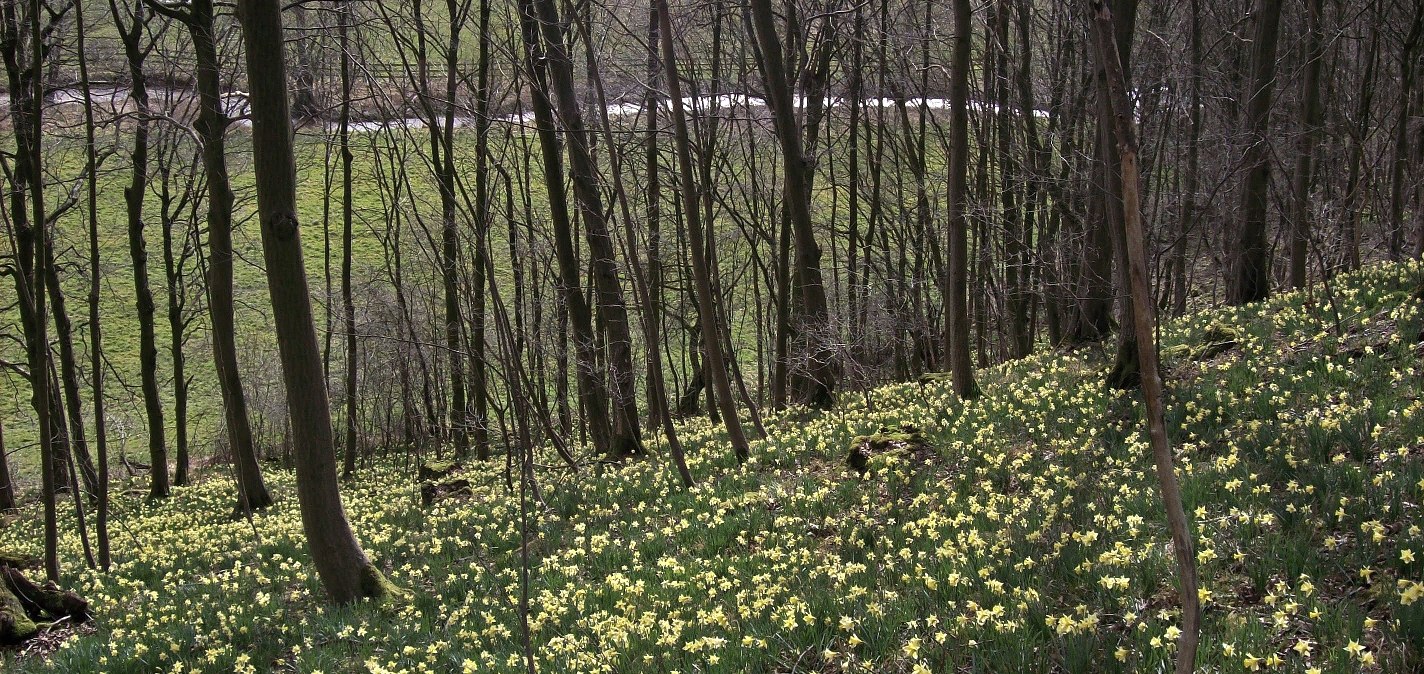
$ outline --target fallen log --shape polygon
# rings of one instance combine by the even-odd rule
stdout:
[[[64,620],[80,623],[89,621],[88,602],[74,592],[63,590],[51,582],[40,585],[27,578],[21,569],[7,564],[0,564],[0,645],[11,645],[20,643],[35,636],[41,628],[51,623]]]
[[[30,580],[18,569],[7,566],[0,566],[0,575],[7,590],[16,597],[29,615],[36,620],[67,618],[81,623],[88,619],[88,602],[74,592],[60,589],[52,581],[39,585]]]
[[[20,643],[34,636],[38,631],[38,625],[30,618],[19,599],[8,588],[0,587],[0,645],[11,645]]]

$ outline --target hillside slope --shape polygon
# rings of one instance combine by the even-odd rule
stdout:
[[[117,500],[114,574],[77,573],[72,583],[98,608],[98,631],[70,639],[49,658],[7,656],[6,671],[370,671],[375,672],[522,671],[520,549],[531,562],[527,593],[533,649],[541,671],[759,672],[1156,671],[1169,664],[1176,622],[1171,555],[1135,394],[1103,390],[1104,353],[1087,350],[1042,354],[979,373],[984,397],[964,406],[934,379],[876,389],[820,416],[797,410],[770,420],[771,438],[752,445],[753,462],[738,468],[716,430],[700,420],[682,426],[698,488],[680,491],[670,466],[658,459],[596,474],[540,471],[543,506],[529,501],[531,542],[521,549],[519,495],[506,493],[499,465],[468,467],[473,493],[422,511],[414,478],[399,465],[372,469],[345,490],[350,513],[366,547],[414,597],[396,606],[327,607],[305,558],[290,474],[269,477],[280,504],[249,522],[229,520],[231,482],[210,480],[155,506],[126,496]],[[1207,604],[1201,666],[1209,671],[1418,671],[1424,660],[1424,536],[1417,522],[1424,489],[1424,403],[1421,399],[1419,265],[1375,266],[1335,280],[1329,293],[1282,295],[1261,305],[1198,314],[1162,327],[1171,433],[1197,541]],[[845,467],[848,449],[883,426],[913,445],[918,430],[927,449],[873,459],[865,478]],[[0,547],[36,553],[35,509],[0,528]],[[70,570],[83,558],[69,523],[63,547]]]

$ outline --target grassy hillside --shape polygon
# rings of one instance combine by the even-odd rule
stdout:
[[[658,459],[599,474],[541,473],[544,505],[531,503],[529,624],[542,671],[1049,671],[1158,671],[1170,662],[1176,619],[1170,550],[1135,396],[1102,390],[1103,353],[1086,350],[1069,354],[1047,353],[982,372],[983,399],[962,406],[941,382],[887,386],[819,417],[797,410],[774,420],[771,438],[753,444],[751,463],[737,468],[721,435],[702,421],[682,427],[699,487],[679,491],[669,465]],[[1207,603],[1201,666],[1213,671],[1415,671],[1424,664],[1424,535],[1417,524],[1424,487],[1424,424],[1415,291],[1422,269],[1412,265],[1375,267],[1337,279],[1331,295],[1289,294],[1257,306],[1205,313],[1163,326],[1172,434],[1195,531]],[[229,520],[231,482],[219,479],[181,490],[163,504],[122,497],[114,533],[116,568],[108,577],[79,571],[79,544],[68,521],[63,546],[71,582],[95,604],[99,631],[66,641],[52,659],[10,659],[10,671],[451,671],[520,671],[518,496],[506,493],[496,465],[469,467],[475,493],[422,511],[409,469],[392,464],[368,471],[344,492],[363,544],[414,598],[395,605],[327,606],[304,553],[290,474],[269,476],[280,504],[249,522]],[[906,424],[920,428],[933,449],[902,460],[876,460],[865,479],[845,469],[844,458],[857,435]],[[37,552],[36,511],[26,511],[0,529],[0,547]],[[1227,335],[1237,344],[1203,351]]]
[[[127,166],[101,173],[98,203],[102,279],[100,305],[105,350],[111,370],[107,377],[108,415],[115,453],[145,454],[146,430],[140,386],[139,334],[123,192],[130,178]],[[233,134],[229,159],[238,200],[235,209],[235,293],[240,361],[250,397],[263,381],[276,381],[276,352],[258,228],[254,219],[250,137],[243,132]],[[354,170],[353,275],[359,316],[390,304],[383,237],[387,209],[382,202],[378,171],[390,175],[391,166],[379,166],[371,134],[353,138]],[[307,268],[319,331],[324,329],[325,278],[324,222],[332,231],[332,293],[340,293],[341,220],[339,201],[325,204],[328,143],[314,131],[298,135],[298,203]],[[190,401],[190,430],[197,454],[203,455],[219,429],[222,414],[207,331],[206,303],[198,289],[189,291],[190,309],[200,312],[186,347],[187,373],[193,380]],[[83,373],[89,370],[87,319],[88,273],[88,234],[82,202],[56,224],[56,240],[65,274],[64,283]],[[157,305],[155,320],[159,358],[159,377],[171,454],[173,443],[173,376],[163,259],[163,227],[158,210],[159,181],[153,177],[145,210],[151,286]],[[27,383],[7,370],[0,374],[0,414],[11,450],[37,442]],[[424,283],[435,263],[423,256],[417,227],[407,221],[400,245],[405,246],[407,283]],[[439,212],[437,193],[425,170],[409,171],[409,191],[404,198],[419,205],[426,215]],[[58,175],[82,176],[82,147],[57,142],[51,160]],[[14,456],[24,480],[38,474],[35,452],[23,451]],[[0,343],[0,358],[23,363],[26,357],[21,342]],[[20,335],[17,309],[0,313],[0,326]],[[67,182],[50,189],[55,203],[72,187]],[[190,259],[186,275],[195,283],[200,278],[196,262]],[[498,231],[492,240],[495,250],[507,250]],[[408,162],[420,162],[411,141]],[[187,219],[177,223],[179,246]],[[391,162],[389,152],[382,150],[380,161]],[[89,394],[86,374],[82,383],[86,401]],[[253,407],[255,415],[265,411],[260,404]],[[507,266],[502,255],[496,264]],[[468,133],[461,140],[474,142]]]
[[[415,326],[426,342],[443,343],[443,324],[428,317],[442,315],[441,288],[433,243],[439,244],[439,196],[421,153],[429,137],[417,128],[394,143],[382,133],[353,134],[353,287],[359,333],[395,338],[395,302],[386,237],[391,182],[398,173],[406,182],[398,190],[403,212],[400,239],[404,280]],[[131,177],[122,152],[101,171],[98,202],[101,266],[100,306],[109,371],[105,390],[112,455],[146,456],[147,429],[140,389],[139,335],[123,193]],[[255,222],[250,136],[240,128],[230,133],[228,157],[235,193],[235,292],[239,358],[254,423],[280,427],[283,407],[259,231]],[[339,167],[335,148],[318,128],[306,128],[297,135],[298,202],[306,264],[318,332],[324,332],[327,301],[324,226],[330,226],[334,331],[342,331],[340,300],[341,229]],[[534,253],[524,262],[527,275],[551,258],[543,178],[532,135],[513,134],[498,141],[493,161],[519,180],[528,173],[532,223],[525,222],[522,186],[514,186],[515,224],[506,217],[503,186],[495,190],[495,219],[488,236],[491,256],[506,296],[512,295],[509,229],[532,227],[537,237]],[[195,457],[206,456],[219,433],[222,416],[196,262],[189,260],[190,309],[199,311],[185,350],[191,384],[189,425]],[[55,233],[80,364],[83,399],[88,400],[88,228],[82,203],[56,222]],[[154,177],[146,207],[150,281],[157,305],[158,374],[171,457],[174,445],[174,386],[162,251],[163,226],[158,211],[159,180]],[[27,382],[7,369],[0,369],[0,415],[18,472],[25,483],[38,482],[37,439]],[[720,205],[708,225],[717,235],[724,283],[735,286],[753,272],[748,235]],[[758,369],[756,346],[761,311],[751,293],[738,293],[731,304],[733,337],[744,373],[753,378]],[[49,147],[51,172],[67,179],[50,185],[49,203],[59,203],[73,190],[82,199],[83,148],[69,139],[54,139]],[[662,234],[666,310],[674,317],[692,300],[677,289],[678,240],[668,220]],[[829,227],[848,195],[828,180],[820,182],[814,205]],[[469,181],[474,171],[474,130],[462,129],[456,134],[457,170]],[[732,163],[723,189],[738,189],[737,181],[752,182],[753,166]],[[462,212],[460,219],[463,261],[469,265],[474,233],[470,218]],[[23,343],[0,339],[0,360],[25,362]],[[634,218],[642,217],[642,185],[626,174]],[[0,331],[20,335],[18,310],[0,311]],[[672,363],[683,357],[681,340],[673,338],[662,350]],[[393,340],[361,339],[362,347],[390,348]],[[344,365],[338,356],[332,362],[332,377],[338,383]],[[362,374],[380,375],[381,363],[364,363]],[[173,191],[189,180],[185,171],[175,171]],[[337,182],[331,204],[325,197],[329,178]],[[633,302],[632,283],[625,280],[626,299]],[[942,157],[931,151],[931,167],[937,167]],[[640,310],[630,306],[631,319],[641,321]],[[669,332],[682,328],[676,321],[666,320]],[[638,389],[646,392],[641,366]],[[838,253],[827,247],[828,264]],[[664,193],[664,208],[674,195]],[[86,402],[86,423],[93,424]]]

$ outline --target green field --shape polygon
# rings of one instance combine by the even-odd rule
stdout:
[[[402,170],[410,184],[401,186],[403,274],[420,332],[440,342],[439,301],[429,302],[441,288],[430,241],[439,241],[439,196],[420,152],[428,142],[428,132],[416,129],[391,141],[382,131],[353,135],[354,170],[353,284],[360,331],[394,338],[397,328],[388,321],[394,306],[387,251],[382,242],[392,187],[379,182]],[[101,245],[101,314],[108,367],[106,390],[112,456],[146,454],[146,430],[139,384],[139,340],[123,193],[130,179],[125,153],[112,156],[100,173],[98,205]],[[256,424],[281,425],[281,397],[259,234],[254,221],[250,143],[245,130],[229,133],[229,164],[236,194],[235,274],[239,359]],[[324,333],[326,300],[333,299],[334,332],[341,333],[339,165],[331,139],[318,128],[299,129],[297,152],[299,207],[308,274],[319,335]],[[57,222],[55,231],[70,315],[73,319],[88,421],[88,352],[87,348],[88,242],[82,202]],[[540,266],[550,254],[541,166],[531,135],[500,132],[492,161],[515,179],[516,227],[526,227],[520,182],[527,172],[538,258],[525,261],[526,273],[552,273]],[[195,456],[205,455],[220,432],[221,402],[215,385],[205,310],[196,318],[186,350],[188,375],[192,378],[190,435]],[[156,322],[160,382],[171,451],[173,444],[173,386],[162,255],[162,226],[157,212],[160,181],[154,176],[146,209],[150,278],[157,305]],[[37,441],[27,383],[8,371],[0,375],[0,416],[22,480],[28,483],[37,471],[33,445]],[[733,287],[753,272],[745,236],[720,204],[710,225],[718,234],[724,282]],[[752,294],[742,292],[730,303],[733,335],[746,377],[756,379],[756,310]],[[46,196],[53,204],[65,199],[84,172],[81,146],[58,139],[47,146],[49,173],[67,178],[51,184]],[[665,191],[662,256],[666,271],[665,308],[675,316],[690,298],[679,292],[671,271],[680,259],[670,210],[676,194]],[[504,187],[496,185],[494,221],[488,236],[491,254],[506,296],[511,283]],[[818,192],[816,208],[828,224],[844,209],[845,190],[826,181]],[[457,167],[463,181],[474,181],[474,131],[461,130],[456,133]],[[642,218],[641,186],[632,165],[624,168],[634,218]],[[463,263],[468,266],[474,233],[463,205],[460,220]],[[0,342],[0,358],[24,363],[25,355],[20,342]],[[629,272],[624,262],[624,293],[634,320],[640,320]],[[326,289],[324,226],[331,227],[331,296]],[[728,180],[751,181],[749,167],[733,164]],[[333,377],[339,377],[342,366],[340,336],[334,341]],[[670,360],[684,357],[679,340],[663,353]],[[18,336],[18,313],[0,316]],[[175,170],[173,190],[181,189],[187,173]],[[615,239],[623,240],[621,215],[614,219]],[[194,307],[205,306],[196,290],[189,292]],[[189,261],[188,276],[197,281],[196,262]],[[679,331],[683,327],[669,318],[665,329]],[[387,322],[366,326],[363,321],[382,317]],[[835,264],[835,251],[826,250],[827,264]],[[337,181],[327,204],[328,179]],[[179,231],[188,228],[187,218],[174,225]],[[643,236],[646,227],[638,220],[634,229]],[[553,294],[552,281],[545,280],[545,294]],[[759,188],[774,186],[763,175]],[[546,328],[553,330],[552,305]],[[633,148],[628,161],[642,156]]]
[[[115,161],[120,168],[101,172],[98,203],[101,245],[101,312],[104,346],[111,368],[106,387],[113,452],[145,453],[146,436],[139,382],[139,330],[129,253],[123,192],[131,176],[120,158]],[[277,377],[276,368],[264,366],[276,356],[258,231],[252,215],[250,147],[246,133],[233,134],[229,161],[237,194],[235,286],[240,352],[245,374]],[[323,224],[327,142],[304,134],[299,145],[299,214],[316,314],[320,322],[325,302]],[[384,228],[383,210],[372,170],[374,162],[370,144],[355,142],[357,156],[353,250],[357,280],[368,282],[384,268],[382,246],[374,232]],[[87,373],[88,234],[81,203],[56,224],[56,246],[61,252],[69,314],[76,325],[76,345],[83,360],[79,369]],[[212,440],[221,417],[221,402],[215,386],[204,301],[196,290],[189,292],[193,307],[204,307],[186,349],[189,376],[193,376],[190,429],[198,451]],[[151,284],[155,296],[160,385],[165,397],[165,423],[172,434],[172,365],[163,271],[161,220],[157,212],[157,180],[151,185],[145,213]],[[32,445],[36,439],[27,383],[10,373],[0,380],[0,409],[11,449]],[[51,172],[67,176],[81,176],[83,164],[81,149],[63,143],[50,151]],[[338,202],[328,216],[332,234],[334,283],[339,283],[341,221]],[[18,344],[5,343],[0,357],[23,363],[25,354]],[[410,182],[427,195],[434,192],[419,172],[412,172]],[[31,451],[15,456],[22,472],[34,461]],[[52,204],[71,185],[66,183],[48,190]],[[188,278],[199,279],[196,263],[189,261]],[[18,335],[18,314],[5,315]],[[186,217],[174,225],[179,231],[189,227]]]
[[[1042,354],[981,371],[982,399],[961,405],[942,381],[886,386],[819,415],[798,409],[771,420],[772,436],[752,444],[752,462],[737,468],[721,432],[700,419],[680,427],[699,486],[683,491],[663,456],[599,474],[540,473],[545,504],[530,504],[530,637],[542,671],[854,671],[858,672],[1155,671],[1170,667],[1177,615],[1171,553],[1136,395],[1103,390],[1104,354],[1089,350]],[[1424,535],[1417,524],[1424,488],[1424,380],[1416,340],[1424,321],[1415,293],[1424,269],[1414,263],[1373,267],[1335,279],[1330,292],[1282,294],[1262,304],[1192,315],[1162,326],[1170,433],[1196,540],[1206,606],[1200,667],[1219,672],[1405,672],[1424,665]],[[335,609],[325,604],[304,550],[290,473],[269,475],[279,504],[249,522],[230,520],[232,482],[214,478],[154,504],[126,494],[118,499],[113,574],[84,572],[72,522],[65,518],[62,551],[70,584],[94,602],[99,631],[66,642],[51,661],[11,661],[8,671],[256,671],[347,672],[523,671],[519,624],[520,502],[504,488],[498,464],[467,466],[475,493],[421,510],[410,465],[385,464],[345,486],[349,511],[365,547],[413,599]],[[886,455],[864,479],[845,469],[844,458],[858,435],[909,424],[922,430],[930,450],[908,458]],[[0,533],[0,547],[38,554],[32,505]],[[1236,344],[1207,357],[1202,346],[1231,334]]]

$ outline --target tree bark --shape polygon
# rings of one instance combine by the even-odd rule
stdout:
[[[1320,95],[1324,56],[1324,43],[1322,26],[1323,0],[1306,0],[1307,14],[1306,61],[1301,87],[1301,116],[1293,183],[1290,252],[1290,284],[1292,288],[1304,288],[1307,280],[1308,254],[1311,232],[1309,200],[1316,147],[1320,135],[1324,109],[1323,101]]]
[[[489,253],[488,235],[492,224],[490,204],[489,161],[491,44],[490,31],[491,6],[489,0],[479,0],[478,35],[478,63],[475,117],[476,121],[475,216],[475,245],[472,275],[473,295],[471,299],[470,335],[472,371],[470,381],[470,401],[473,407],[473,441],[477,460],[487,460],[490,455],[489,425],[487,408],[488,386],[486,372],[486,285],[490,282],[486,275],[486,260]]]
[[[199,108],[196,129],[201,140],[208,201],[206,217],[209,251],[207,286],[214,362],[224,413],[224,419],[237,485],[236,511],[249,512],[267,508],[273,500],[266,487],[259,463],[237,360],[234,296],[234,256],[232,234],[233,195],[225,155],[225,131],[229,121],[221,99],[219,60],[216,43],[213,0],[192,0],[188,28],[194,47]]]
[[[145,4],[140,0],[134,2],[129,25],[125,23],[117,0],[110,0],[110,8],[122,42],[131,79],[130,98],[136,108],[130,182],[124,191],[127,214],[128,244],[135,290],[137,316],[140,328],[139,352],[141,373],[141,384],[146,416],[150,466],[150,498],[168,497],[170,489],[166,435],[157,375],[157,352],[154,322],[155,304],[149,280],[147,243],[145,239],[144,203],[148,182],[149,142],[151,114],[144,70],[144,61],[149,49],[141,42],[146,34]]]
[[[88,300],[91,401],[94,420],[94,435],[98,466],[97,512],[95,518],[98,562],[100,570],[108,572],[111,562],[108,528],[109,504],[109,474],[104,387],[104,357],[100,309],[100,251],[98,215],[98,162],[96,136],[96,127],[87,61],[87,33],[82,0],[74,0],[76,44],[80,85],[83,101],[85,138],[86,186],[86,217],[89,239],[89,289]]]
[[[1396,261],[1403,258],[1405,250],[1405,234],[1404,213],[1410,160],[1409,156],[1411,108],[1414,102],[1412,92],[1415,85],[1416,51],[1424,32],[1424,3],[1416,2],[1409,30],[1405,37],[1399,56],[1399,100],[1396,115],[1392,153],[1390,164],[1390,184],[1387,245],[1390,259]]]
[[[341,168],[342,255],[341,262],[341,296],[345,335],[343,340],[345,360],[343,380],[344,396],[344,458],[342,476],[349,479],[355,473],[358,448],[357,417],[357,344],[354,301],[352,284],[353,246],[353,164],[354,158],[350,145],[351,79],[351,60],[348,23],[350,3],[343,3],[343,11],[340,18],[338,30],[341,55],[341,98],[338,127],[338,144]]]
[[[1159,369],[1152,302],[1147,267],[1146,236],[1141,218],[1140,185],[1134,112],[1129,101],[1113,28],[1113,17],[1105,0],[1090,0],[1099,63],[1106,69],[1107,90],[1122,174],[1123,220],[1133,321],[1142,364],[1142,390],[1150,442],[1178,565],[1182,615],[1181,635],[1178,640],[1176,671],[1180,674],[1191,674],[1194,670],[1200,630],[1200,610],[1193,543],[1175,472],[1165,424],[1162,383]]]
[[[944,348],[955,394],[963,400],[978,397],[979,391],[974,378],[971,354],[967,274],[968,268],[967,232],[968,150],[968,100],[970,57],[973,36],[971,0],[953,0],[952,12],[955,32],[950,77],[950,147],[948,188],[949,210],[949,259],[943,308],[946,324]]]
[[[605,213],[598,167],[593,157],[573,79],[572,64],[563,38],[564,27],[554,0],[531,0],[543,41],[544,54],[549,66],[547,71],[564,136],[574,194],[583,222],[589,252],[597,306],[606,337],[606,367],[609,372],[610,434],[606,452],[612,459],[642,454],[632,354],[632,340],[613,242]],[[548,179],[563,179],[556,174]]]
[[[364,597],[383,597],[394,590],[363,552],[348,523],[339,492],[329,403],[323,378],[321,354],[315,330],[296,214],[296,187],[280,3],[276,0],[241,0],[238,5],[249,73],[263,73],[249,79],[258,217],[294,444],[297,491],[307,542],[320,579],[332,600],[342,604]]]
[[[795,251],[796,271],[793,275],[800,287],[803,322],[797,329],[808,341],[807,381],[800,402],[827,410],[834,405],[834,394],[839,378],[838,365],[830,342],[833,338],[820,265],[821,250],[816,240],[810,208],[810,186],[815,161],[804,151],[801,131],[794,114],[792,91],[770,0],[750,0],[751,22],[760,57],[758,61],[764,79],[776,131],[782,151],[785,201]]]
[[[1243,160],[1245,171],[1241,188],[1240,220],[1234,242],[1235,253],[1230,265],[1227,300],[1232,306],[1263,300],[1269,293],[1269,264],[1267,244],[1267,216],[1270,167],[1269,119],[1275,82],[1277,46],[1282,0],[1257,0],[1255,8],[1252,56],[1248,87],[1245,131],[1248,144]]]
[[[679,72],[676,60],[673,30],[667,0],[655,0],[662,35],[661,46],[673,118],[684,214],[687,222],[693,275],[706,361],[718,405],[738,462],[744,462],[749,456],[749,448],[729,382],[729,359],[736,356],[723,353],[716,304],[713,294],[709,266],[704,253],[705,233],[697,197],[699,188],[695,181],[689,126],[684,105]]]

